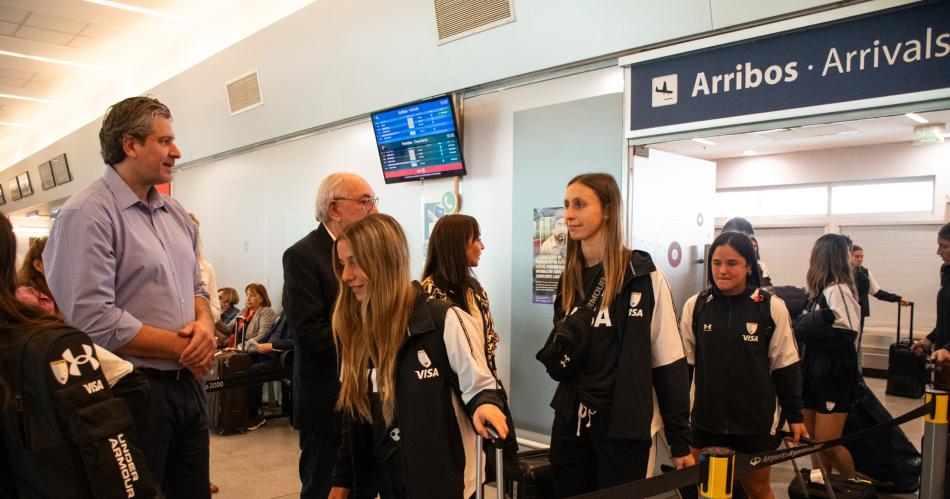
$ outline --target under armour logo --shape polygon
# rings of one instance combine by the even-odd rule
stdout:
[[[391,430],[389,435],[393,440],[398,442],[400,439],[400,429],[398,428],[394,428],[396,429]]]
[[[703,331],[706,332],[711,332],[712,330],[712,324],[703,324]]]
[[[89,345],[84,345],[83,346],[84,353],[78,356],[74,356],[71,351],[67,349],[63,352],[62,357],[69,365],[69,376],[80,376],[81,374],[79,367],[81,365],[89,363],[95,371],[101,366],[99,362],[93,355],[93,348]]]
[[[570,356],[566,354],[564,354],[560,362],[560,365],[565,368],[567,367],[571,360]]]

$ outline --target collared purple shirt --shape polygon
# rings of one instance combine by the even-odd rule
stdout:
[[[202,282],[196,257],[197,236],[189,215],[178,202],[159,193],[152,186],[148,193],[148,204],[142,203],[131,189],[111,167],[107,167],[104,175],[72,196],[58,214],[43,255],[46,279],[55,299],[67,323],[87,333],[95,343],[113,352],[129,343],[144,324],[175,331],[195,320],[194,296],[208,297]],[[135,366],[169,370],[181,367],[177,360],[123,356]]]

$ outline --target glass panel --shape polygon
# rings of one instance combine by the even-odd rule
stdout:
[[[832,198],[831,210],[833,214],[891,213],[910,212],[932,212],[934,199],[934,183],[932,179],[922,181],[894,182],[867,184],[832,186],[831,194]]]

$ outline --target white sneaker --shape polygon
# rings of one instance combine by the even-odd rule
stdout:
[[[825,483],[823,474],[820,469],[810,470],[809,482],[821,485]]]
[[[246,431],[254,431],[266,425],[267,420],[265,418],[261,418],[257,423],[253,424],[246,428]]]

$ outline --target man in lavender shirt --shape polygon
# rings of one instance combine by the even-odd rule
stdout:
[[[197,236],[188,214],[178,202],[159,193],[153,186],[171,181],[174,162],[180,157],[171,123],[171,113],[165,105],[151,97],[131,97],[111,106],[105,115],[100,133],[101,153],[106,164],[105,174],[72,196],[59,213],[43,255],[48,284],[68,324],[86,332],[95,343],[127,359],[148,376],[151,388],[151,408],[142,440],[150,470],[167,498],[209,498],[209,441],[204,391],[199,379],[208,371],[215,346],[209,302],[196,258]]]

